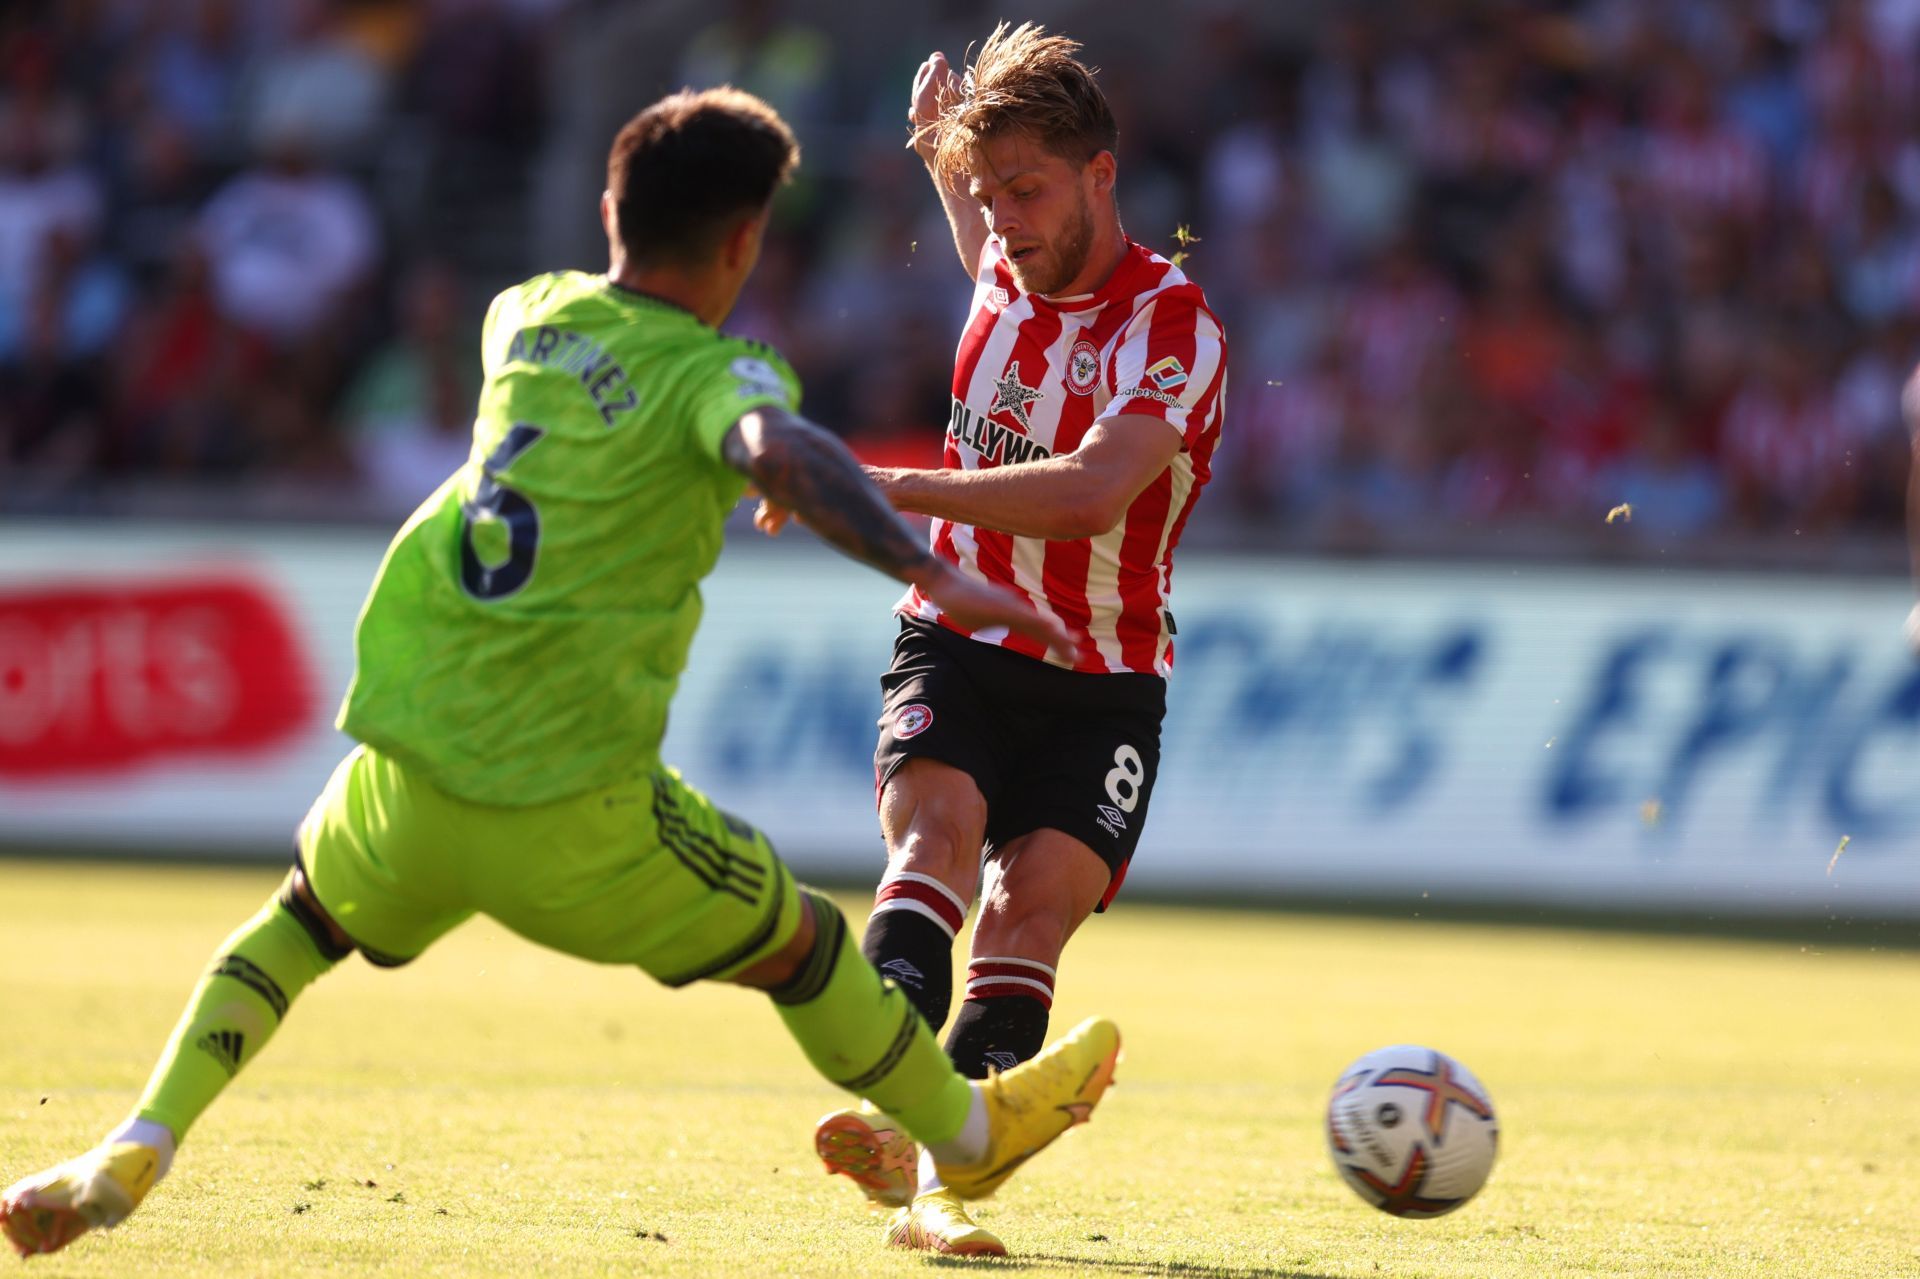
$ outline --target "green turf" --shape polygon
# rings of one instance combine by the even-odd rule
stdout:
[[[721,987],[669,994],[638,975],[554,957],[476,921],[397,974],[351,961],[306,993],[271,1046],[196,1129],[173,1174],[125,1227],[31,1264],[27,1276],[799,1274],[856,1276],[940,1272],[1212,1276],[1920,1276],[1920,954],[1761,943],[1126,906],[1077,937],[1064,972],[1056,1026],[1102,1010],[1128,1035],[1120,1085],[1094,1122],[1029,1167],[980,1215],[1017,1253],[1015,1262],[954,1263],[881,1252],[877,1222],[811,1161],[809,1123],[834,1103],[757,996]],[[77,1151],[122,1115],[209,951],[274,885],[266,871],[0,862],[0,1182]],[[1323,1094],[1343,1064],[1366,1049],[1410,1040],[1458,1054],[1491,1088],[1502,1119],[1502,1160],[1481,1199],[1439,1221],[1397,1222],[1362,1205],[1331,1172],[1319,1137]]]

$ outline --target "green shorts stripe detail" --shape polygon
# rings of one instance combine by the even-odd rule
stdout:
[[[819,997],[833,976],[847,931],[845,918],[835,904],[819,893],[802,888],[801,895],[812,903],[816,930],[814,943],[800,973],[789,983],[768,993],[776,1004],[795,1005],[811,1002]]]
[[[764,869],[732,852],[711,838],[693,829],[674,803],[671,791],[659,776],[653,780],[654,797],[653,815],[662,842],[684,866],[709,888],[729,893],[751,904],[764,882]]]
[[[764,916],[747,939],[724,956],[686,975],[661,979],[663,984],[672,987],[679,987],[710,978],[744,962],[769,945],[781,919],[790,880],[789,875],[781,874],[777,879]]]
[[[673,806],[670,799],[666,811],[658,816],[663,836],[683,842],[690,853],[704,857],[710,868],[714,868],[723,880],[737,879],[750,891],[757,891],[764,883],[765,873],[763,868],[736,853],[710,836],[695,830]],[[750,826],[742,838],[751,841],[756,837]]]
[[[237,954],[230,954],[223,957],[214,967],[210,976],[231,978],[249,987],[269,1005],[276,1019],[284,1019],[290,1000],[275,980],[252,962]]]
[[[905,1014],[898,1032],[886,1052],[874,1067],[861,1075],[850,1079],[833,1081],[840,1087],[861,1096],[895,1069],[911,1047],[922,1023],[920,1012],[902,997],[902,1002],[906,1004]]]

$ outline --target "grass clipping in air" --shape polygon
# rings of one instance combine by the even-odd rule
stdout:
[[[1092,1121],[1024,1168],[978,1216],[1015,1254],[980,1273],[1210,1279],[1538,1279],[1542,1276],[1894,1276],[1920,1271],[1920,1093],[1911,1086],[1920,1025],[1886,1011],[1913,1004],[1916,955],[1775,943],[1164,908],[1126,897],[1075,935],[1062,969],[1055,1028],[1104,1011],[1127,1035],[1120,1082]],[[404,970],[380,971],[353,957],[301,995],[281,1032],[192,1133],[171,1175],[125,1225],[21,1271],[85,1277],[320,1276],[918,1276],[947,1269],[881,1246],[882,1219],[816,1166],[810,1125],[841,1098],[811,1074],[762,995],[719,986],[670,993],[633,971],[566,960],[475,919]],[[278,871],[0,863],[0,1137],[0,1186],[80,1151],[121,1119],[211,950],[275,888]],[[1363,1205],[1336,1177],[1324,1152],[1323,1103],[1339,1069],[1363,1051],[1406,1041],[1457,1054],[1489,1087],[1501,1120],[1501,1154],[1487,1190],[1457,1213],[1432,1222],[1400,1222]]]

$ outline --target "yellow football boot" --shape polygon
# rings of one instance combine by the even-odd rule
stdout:
[[[988,1111],[988,1149],[981,1161],[967,1165],[935,1163],[941,1179],[962,1201],[989,1197],[1023,1163],[1072,1127],[1085,1123],[1111,1083],[1121,1050],[1118,1026],[1102,1017],[1085,1021],[1030,1060],[1006,1072],[996,1072],[978,1084]]]
[[[890,1247],[961,1256],[1007,1256],[1007,1250],[998,1238],[972,1220],[963,1201],[950,1189],[942,1188],[914,1196],[910,1205],[898,1210],[889,1224],[885,1243]]]
[[[0,1230],[22,1257],[55,1252],[93,1228],[112,1228],[126,1218],[141,1202],[153,1184],[160,1169],[159,1153],[149,1146],[128,1142],[100,1146],[74,1159],[16,1183],[0,1196]]]
[[[855,1182],[875,1207],[904,1208],[913,1200],[917,1186],[918,1146],[899,1124],[865,1102],[859,1107],[832,1112],[818,1122],[815,1133],[815,1148],[830,1174],[840,1174]]]

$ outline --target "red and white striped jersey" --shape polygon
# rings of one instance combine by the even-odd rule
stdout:
[[[1093,425],[1136,416],[1157,418],[1181,434],[1183,443],[1173,462],[1141,492],[1112,530],[1075,541],[1023,537],[938,519],[932,522],[932,551],[970,576],[1019,591],[1072,628],[1081,641],[1074,671],[1169,674],[1173,658],[1169,601],[1172,555],[1198,495],[1210,476],[1225,400],[1227,350],[1223,330],[1197,287],[1173,264],[1136,243],[1101,290],[1074,298],[1050,299],[1021,294],[996,240],[990,236],[981,258],[971,316],[958,346],[943,466],[980,470],[1074,451]],[[1037,643],[998,627],[971,633],[944,616],[916,587],[896,607],[903,614],[933,620],[972,638],[1052,661]],[[1138,422],[1128,429],[1166,429]]]

